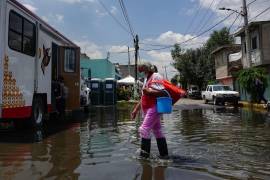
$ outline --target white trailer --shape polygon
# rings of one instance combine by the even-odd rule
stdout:
[[[67,110],[74,110],[80,107],[80,65],[79,60],[80,52],[80,48],[37,16],[15,0],[0,0],[0,83],[0,119],[31,119],[32,125],[42,125],[43,118],[45,113],[49,113],[55,111],[55,98],[52,89],[52,84],[60,75],[64,78],[64,82],[68,89],[67,106]]]

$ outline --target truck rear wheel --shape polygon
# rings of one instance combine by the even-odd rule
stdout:
[[[43,124],[45,112],[44,109],[44,103],[41,97],[35,97],[33,101],[32,109],[31,124],[34,127],[41,127]]]
[[[218,101],[216,97],[213,97],[213,103],[214,105],[218,105],[219,102]]]
[[[234,100],[233,105],[235,107],[239,106],[238,105],[238,100],[236,100],[238,99]]]
[[[208,101],[205,96],[203,96],[204,102],[206,105],[208,102]]]

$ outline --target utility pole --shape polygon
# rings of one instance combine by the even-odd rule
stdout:
[[[245,43],[246,51],[246,56],[247,68],[250,68],[252,64],[251,60],[250,45],[249,35],[248,20],[248,15],[246,3],[246,0],[244,0],[242,1],[243,5],[243,13],[244,21],[245,35],[245,39],[246,45]]]
[[[129,45],[128,48],[128,71],[129,75],[131,75],[130,68],[130,56]]]
[[[167,71],[166,66],[164,66],[165,74],[166,80],[168,80]]]
[[[135,76],[134,91],[134,97],[136,100],[138,96],[137,89],[138,89],[137,84],[138,77],[137,70],[138,55],[139,45],[139,39],[138,35],[136,35],[134,40],[135,54]]]
[[[241,12],[239,12],[236,10],[228,8],[222,7],[224,8],[219,8],[219,10],[225,10],[232,11],[239,14],[243,16],[244,20],[245,39],[246,58],[246,68],[250,68],[252,65],[251,59],[250,44],[249,32],[248,23],[248,13],[247,9],[246,0],[242,0],[242,4],[243,8]],[[245,68],[245,63],[244,66]]]

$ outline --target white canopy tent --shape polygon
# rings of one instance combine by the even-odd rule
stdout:
[[[129,76],[126,77],[122,79],[117,81],[118,84],[129,85],[134,85],[135,81],[135,78],[129,75]],[[137,84],[142,85],[142,81],[141,83],[138,79],[137,82],[139,83]]]

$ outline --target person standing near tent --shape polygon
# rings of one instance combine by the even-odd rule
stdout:
[[[131,114],[131,118],[135,120],[136,116],[140,109],[142,109],[143,115],[143,122],[139,128],[139,132],[141,137],[141,149],[140,156],[144,158],[148,158],[150,154],[151,142],[151,130],[155,136],[157,143],[158,148],[161,158],[168,158],[168,151],[167,146],[166,139],[162,131],[161,126],[160,118],[161,114],[158,113],[156,105],[157,97],[166,96],[166,93],[163,91],[164,87],[161,83],[157,83],[162,81],[163,77],[159,73],[155,72],[154,66],[149,63],[145,63],[138,66],[138,70],[140,73],[144,73],[144,77],[145,77],[143,86],[142,90],[142,94],[140,102],[135,106]],[[154,81],[155,83],[151,83]]]

